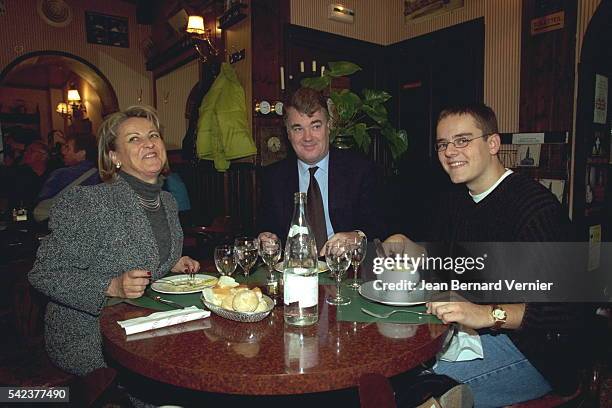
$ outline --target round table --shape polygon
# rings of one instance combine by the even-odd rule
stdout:
[[[165,383],[194,390],[219,393],[250,395],[288,395],[337,390],[357,386],[359,377],[365,373],[379,373],[389,377],[405,372],[432,358],[441,348],[448,328],[440,324],[411,325],[386,323],[365,323],[336,321],[336,308],[323,302],[326,287],[320,286],[319,323],[303,328],[285,325],[283,319],[283,306],[276,306],[268,318],[256,323],[237,323],[212,314],[209,318],[155,331],[126,336],[118,321],[150,314],[151,310],[124,304],[104,308],[101,318],[101,327],[106,355],[124,367],[143,376]]]

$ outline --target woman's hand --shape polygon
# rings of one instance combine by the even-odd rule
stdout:
[[[189,273],[197,273],[200,269],[200,263],[193,259],[188,256],[182,256],[178,261],[171,270],[172,272],[177,273],[182,273],[180,272]]]
[[[112,279],[106,291],[106,296],[125,298],[137,298],[142,296],[151,276],[151,271],[135,269],[125,272],[119,276]]]
[[[427,312],[436,315],[443,323],[447,324],[453,322],[461,324],[469,328],[476,329],[484,328],[493,326],[493,319],[491,316],[491,305],[479,305],[465,301],[463,302],[431,302],[427,303]]]

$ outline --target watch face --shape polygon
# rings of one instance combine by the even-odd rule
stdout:
[[[495,319],[497,319],[502,320],[506,318],[506,313],[504,310],[500,309],[497,309],[493,310],[493,315]]]

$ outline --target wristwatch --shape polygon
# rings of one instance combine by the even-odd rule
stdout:
[[[491,330],[498,330],[506,323],[507,319],[507,313],[501,306],[497,305],[492,305],[491,314],[492,319],[493,317],[494,324],[491,328]]]

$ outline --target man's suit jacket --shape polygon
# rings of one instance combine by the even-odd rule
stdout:
[[[385,237],[386,229],[380,213],[378,202],[379,196],[376,186],[376,175],[373,163],[355,152],[344,150],[332,149],[330,151],[328,174],[328,204],[330,220],[335,233],[351,231],[358,229],[366,233],[369,239]],[[275,233],[282,241],[286,238],[294,209],[294,193],[299,191],[298,167],[296,156],[291,156],[263,169],[262,180],[261,199],[258,224],[260,232],[267,231]]]

